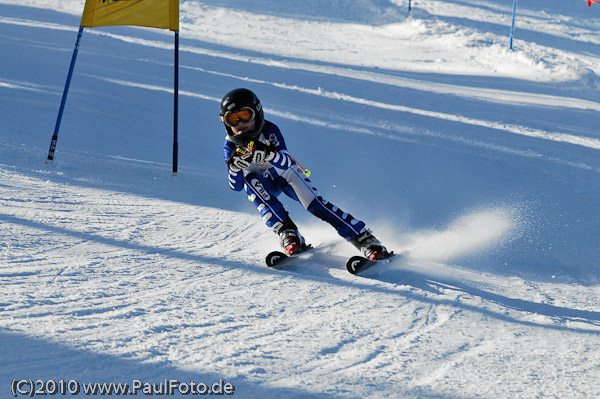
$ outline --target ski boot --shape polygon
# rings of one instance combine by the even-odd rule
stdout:
[[[306,244],[304,238],[300,234],[297,227],[293,221],[289,217],[281,223],[274,231],[279,235],[281,246],[286,254],[289,256],[291,256],[299,252],[306,250],[308,246]]]
[[[364,230],[350,241],[362,254],[366,258],[370,260],[378,260],[385,259],[391,256],[391,255],[378,239],[374,236],[372,234],[370,230]]]

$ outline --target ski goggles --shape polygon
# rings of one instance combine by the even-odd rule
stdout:
[[[238,123],[243,122],[249,122],[253,121],[255,117],[255,113],[253,109],[248,107],[245,107],[240,110],[233,112],[229,111],[225,113],[223,117],[223,121],[227,126],[231,127],[235,127]]]

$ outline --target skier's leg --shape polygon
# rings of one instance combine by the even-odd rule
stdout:
[[[276,180],[283,179],[286,181],[278,184],[287,195],[298,201],[311,213],[331,225],[337,230],[338,234],[351,243],[366,257],[370,259],[381,259],[389,256],[388,251],[374,235],[365,227],[365,223],[355,218],[351,215],[343,211],[323,198],[307,176],[295,165],[282,173]]]
[[[297,252],[307,247],[304,239],[299,232],[297,227],[291,219],[289,215],[277,197],[281,194],[282,188],[276,183],[269,178],[257,173],[250,173],[245,176],[245,185],[248,198],[252,201],[259,211],[266,225],[274,230],[275,233],[279,235],[281,246],[288,255],[292,255]]]
[[[355,218],[350,214],[345,212],[323,198],[311,181],[296,165],[281,173],[281,177],[285,179],[289,186],[283,187],[283,191],[289,196],[297,200],[312,214],[331,225],[337,230],[338,234],[348,241],[350,241],[365,230],[365,223]]]
[[[271,228],[277,231],[279,227],[289,216],[283,205],[277,198],[281,192],[281,188],[274,184],[270,179],[265,177],[258,173],[253,172],[245,175],[245,187],[249,200],[254,204],[261,215],[266,225]]]

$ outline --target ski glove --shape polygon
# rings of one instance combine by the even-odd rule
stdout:
[[[276,153],[270,147],[263,143],[259,141],[252,141],[248,144],[247,148],[250,153],[252,153],[252,162],[259,164],[270,161],[275,157]]]
[[[248,168],[252,162],[252,153],[248,152],[242,148],[238,148],[232,152],[228,160],[227,164],[229,169],[234,172],[239,172],[244,169]]]
[[[247,145],[246,149],[239,147],[233,152],[231,154],[227,163],[230,170],[234,172],[238,172],[249,167],[251,163],[262,164],[275,158],[276,152],[264,143],[257,141],[252,141]]]

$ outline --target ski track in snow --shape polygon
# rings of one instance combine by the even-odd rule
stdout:
[[[528,345],[541,349],[562,331],[596,337],[600,329],[600,313],[555,308],[548,306],[549,312],[538,311],[537,298],[516,300],[522,306],[511,306],[512,299],[470,286],[464,274],[458,281],[439,264],[427,271],[426,263],[450,258],[452,254],[418,250],[392,265],[398,272],[389,272],[379,281],[377,271],[358,281],[341,269],[343,262],[327,260],[330,243],[314,251],[322,260],[277,272],[264,268],[260,262],[264,250],[239,250],[265,238],[264,230],[247,220],[252,216],[101,190],[83,188],[24,176],[2,166],[2,264],[4,328],[99,353],[128,357],[142,363],[174,364],[186,371],[202,374],[209,371],[200,365],[207,364],[232,380],[239,376],[253,376],[247,384],[267,380],[272,387],[304,386],[308,391],[339,396],[368,395],[371,383],[399,385],[418,396],[449,379],[457,380],[456,371],[476,361],[480,367],[496,367],[489,360],[512,363],[513,358],[543,356],[534,350],[522,354],[522,347],[512,348],[513,341],[503,342],[505,332],[527,336]],[[444,232],[425,233],[415,240],[433,250],[456,235],[465,239],[476,221],[501,225],[508,220],[497,214],[472,215]],[[470,330],[465,325],[482,318],[502,327],[499,335],[492,326],[483,329],[484,336],[462,336]],[[460,374],[464,381],[449,390],[468,389],[469,376]],[[412,356],[422,356],[426,347],[428,361],[415,363]],[[506,229],[501,227],[488,238],[492,241]],[[460,336],[447,340],[452,331],[459,331]],[[332,385],[315,384],[325,377]],[[389,322],[377,324],[372,316]],[[214,258],[215,253],[232,255]]]
[[[228,7],[188,1],[181,5],[188,37],[182,46],[181,119],[183,142],[180,176],[166,177],[170,164],[156,144],[166,129],[155,118],[172,89],[162,75],[172,66],[164,56],[174,48],[163,34],[142,30],[86,30],[75,81],[66,114],[56,162],[51,166],[42,165],[62,85],[78,19],[34,8],[43,7],[78,14],[81,1],[3,0],[0,9],[16,15],[0,16],[0,39],[12,53],[0,72],[1,110],[14,117],[0,121],[0,396],[7,396],[12,378],[73,379],[89,382],[158,382],[168,378],[210,383],[223,379],[237,386],[235,397],[336,398],[470,398],[597,397],[600,355],[600,309],[597,303],[597,152],[600,148],[596,125],[600,104],[588,92],[598,85],[598,18],[575,20],[560,11],[523,9],[521,20],[534,42],[518,41],[521,52],[509,53],[502,47],[497,25],[508,23],[509,4],[434,1],[420,4],[413,18],[387,24],[401,14],[381,0],[360,1],[355,4],[382,17],[383,25],[314,20]],[[263,258],[278,242],[251,209],[237,204],[226,190],[218,153],[223,137],[195,136],[202,115],[214,111],[225,87],[239,85],[260,88],[267,112],[291,130],[290,140],[311,164],[320,183],[333,176],[332,196],[362,215],[375,208],[383,213],[369,226],[400,256],[357,277],[346,273],[343,262],[356,251],[320,222],[299,218],[302,232],[311,242],[324,244],[282,270],[266,269]],[[345,188],[339,169],[362,183],[368,177],[385,202],[365,191],[363,201]],[[225,36],[222,29],[244,14],[258,33],[233,44],[244,23]],[[375,37],[384,48],[400,40],[411,51],[389,57],[367,42]],[[337,149],[327,160],[297,139],[299,135]],[[30,61],[38,52],[47,58],[42,75]],[[335,35],[328,44],[313,40],[312,33]],[[282,49],[278,37],[297,38],[294,46]],[[223,128],[208,117],[199,130]],[[552,48],[549,37],[575,48]],[[411,214],[420,212],[421,224],[411,226]],[[365,163],[346,165],[349,153]],[[251,41],[258,41],[265,47],[257,54]],[[466,202],[456,191],[480,199]],[[569,79],[582,90],[567,89]],[[361,63],[361,51],[373,56]],[[126,133],[120,126],[135,120]],[[371,170],[389,171],[374,177]],[[379,153],[368,152],[374,142]]]

